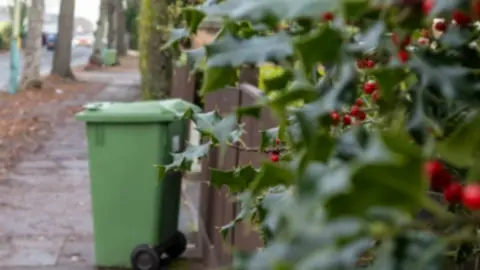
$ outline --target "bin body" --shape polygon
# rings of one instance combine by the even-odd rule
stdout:
[[[182,150],[187,134],[187,122],[178,118],[163,106],[159,106],[160,102],[115,103],[99,109],[78,113],[77,118],[86,122],[91,186],[92,210],[94,227],[95,257],[96,265],[102,267],[130,267],[130,254],[133,248],[140,244],[158,245],[170,239],[178,229],[181,182],[181,174],[177,173],[170,174],[163,180],[158,179],[158,170],[155,165],[171,163],[172,158],[170,153]],[[177,104],[189,105],[180,100],[175,100],[169,104]]]
[[[117,51],[114,49],[105,49],[104,52],[103,62],[105,66],[111,66],[115,64],[116,62],[117,55]]]

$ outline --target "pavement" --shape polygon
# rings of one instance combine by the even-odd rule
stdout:
[[[55,132],[41,150],[26,157],[10,170],[5,180],[0,183],[0,270],[94,270],[94,252],[88,165],[84,124],[71,119],[55,128]],[[92,80],[109,82],[108,86],[93,98],[80,96],[73,100],[65,102],[65,106],[80,105],[93,101],[129,101],[138,99],[139,74],[135,73],[97,72],[99,73],[81,73],[77,76],[83,80]],[[191,215],[182,203],[180,226],[182,231],[192,231]],[[198,188],[187,188],[188,196],[198,201],[199,197]]]
[[[0,54],[0,91],[4,90],[5,92],[8,88],[8,84],[10,73],[9,71],[10,67],[10,56],[9,52],[4,54]],[[72,47],[72,51],[71,66],[77,66],[82,65],[87,63],[92,51],[92,49],[88,47]],[[47,75],[51,70],[51,64],[52,66],[54,51],[49,51],[45,48],[43,48],[41,64],[40,71],[41,75]],[[20,69],[23,70],[23,54],[21,57]]]

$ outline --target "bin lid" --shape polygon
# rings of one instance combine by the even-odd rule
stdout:
[[[199,107],[181,99],[165,99],[167,100],[151,101],[125,102],[101,102],[86,104],[82,112],[76,114],[76,119],[88,122],[103,122],[130,123],[153,122],[170,122],[178,119],[190,108],[197,112],[202,111]]]

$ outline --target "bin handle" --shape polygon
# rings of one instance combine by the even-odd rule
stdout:
[[[109,102],[101,102],[99,103],[93,103],[87,104],[83,106],[84,109],[90,111],[96,111],[107,108],[108,107],[113,103]]]

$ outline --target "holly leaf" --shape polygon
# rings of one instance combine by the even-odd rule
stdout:
[[[410,147],[411,143],[403,137],[395,137],[391,134],[377,134],[370,137],[358,160],[350,167],[346,166],[342,167],[339,174],[329,174],[320,182],[334,181],[343,182],[344,188],[343,193],[335,196],[328,201],[328,213],[333,217],[345,215],[363,215],[374,206],[390,207],[411,213],[416,213],[421,205],[421,199],[426,191],[426,182],[423,178],[423,163],[420,152]],[[376,194],[373,198],[370,194]]]
[[[210,183],[214,186],[220,189],[225,186],[228,187],[230,192],[234,193],[241,192],[245,191],[256,176],[258,172],[258,170],[250,165],[236,168],[235,169],[226,171],[212,168],[210,170],[211,174]]]
[[[331,63],[339,57],[342,47],[342,40],[343,42],[342,34],[338,31],[326,25],[313,32],[298,38],[294,41],[295,50],[298,54],[306,70],[312,70],[319,63]]]
[[[203,82],[202,87],[200,92],[202,96],[208,93],[223,89],[227,86],[233,86],[238,80],[238,73],[237,69],[230,67],[209,67],[204,71]]]
[[[204,157],[208,154],[211,144],[212,143],[208,142],[200,145],[189,145],[183,152],[177,153],[172,153],[172,162],[168,164],[161,164],[156,166],[158,170],[158,178],[160,181],[164,179],[166,173],[172,171],[187,171],[191,170],[191,167],[194,161],[198,160],[200,158]]]
[[[164,50],[173,46],[175,46],[179,43],[178,42],[185,38],[188,38],[189,36],[189,32],[187,29],[183,28],[175,28],[170,31],[170,35],[169,39],[161,48],[161,50]]]
[[[237,108],[236,113],[237,113],[237,117],[240,118],[243,116],[250,116],[256,118],[254,119],[258,119],[260,118],[263,107],[263,105],[262,104],[258,104],[256,105],[244,106]]]
[[[253,194],[258,194],[268,189],[269,188],[282,185],[287,186],[292,184],[294,180],[294,176],[291,170],[280,165],[271,163],[264,163],[260,169],[259,173],[257,174],[255,178],[252,182],[249,188]]]
[[[187,7],[188,8],[183,8],[181,12],[185,21],[187,26],[191,33],[195,34],[197,31],[200,24],[206,16],[204,12],[197,8]]]
[[[480,147],[480,133],[477,131],[480,124],[480,115],[476,112],[470,114],[452,133],[452,134],[437,144],[436,148],[441,157],[455,166],[462,167],[472,166],[478,158],[478,154]]]
[[[264,0],[260,1],[254,0],[247,0],[241,1],[231,0],[227,0],[217,5],[214,5],[204,9],[207,14],[213,16],[226,16],[235,20],[245,20],[255,22],[262,22],[269,18],[281,18],[285,20],[300,18],[319,18],[320,14],[338,9],[342,1],[320,0],[313,1],[311,0],[299,0],[295,1],[287,0]]]
[[[278,135],[279,128],[277,127],[273,128],[271,128],[266,130],[262,130],[261,133],[261,141],[260,150],[263,151],[267,148],[273,146],[279,134]]]
[[[258,64],[268,62],[270,61],[275,62],[283,60],[292,54],[292,50],[290,37],[284,32],[281,32],[277,34],[265,37],[255,37],[245,40],[238,39],[228,33],[225,34],[210,44],[205,46],[208,60],[206,64],[210,67],[238,67],[244,64]]]
[[[188,66],[189,66],[190,71],[199,70],[203,70],[206,63],[205,56],[205,49],[204,47],[200,47],[200,48],[188,50],[185,51]],[[229,83],[227,82],[227,84],[231,84]]]
[[[391,104],[396,100],[395,89],[400,83],[400,82],[406,78],[407,74],[403,68],[381,68],[377,69],[373,69],[370,73],[375,78],[378,85],[381,90],[382,100],[389,104]]]

